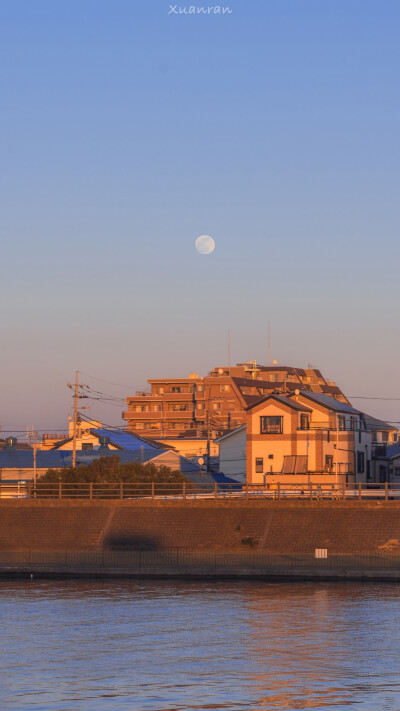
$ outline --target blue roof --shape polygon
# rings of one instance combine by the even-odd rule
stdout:
[[[108,437],[111,443],[124,450],[139,450],[144,449],[157,450],[164,449],[164,447],[128,432],[121,430],[112,430],[101,428],[103,429],[92,429],[91,433],[100,437]]]
[[[386,456],[389,458],[400,455],[400,443],[396,443],[391,445],[386,446]]]
[[[141,449],[124,449],[116,451],[105,447],[93,450],[76,450],[76,466],[89,464],[103,456],[118,456],[121,463],[138,462],[148,463],[163,454],[172,451],[167,449],[159,449],[155,447],[149,447]],[[72,467],[72,450],[38,450],[36,460],[38,469]],[[17,469],[33,469],[33,451],[11,449],[0,451],[0,468]],[[199,468],[186,458],[178,455],[179,459],[179,468],[184,475],[198,474]]]

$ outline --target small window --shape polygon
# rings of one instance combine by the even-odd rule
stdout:
[[[384,431],[382,433],[382,442],[387,443],[389,440],[389,433]]]
[[[260,416],[260,434],[282,434],[283,430],[283,417],[279,416]]]
[[[338,420],[338,429],[342,431],[344,431],[346,428],[346,420],[345,416],[341,415],[339,415]]]
[[[93,443],[82,443],[82,450],[93,450]]]
[[[258,473],[263,473],[264,469],[263,464],[263,458],[256,458],[255,463],[255,472]]]
[[[310,425],[309,416],[308,414],[301,414],[300,417],[300,429],[303,430],[308,430]]]
[[[365,465],[365,456],[364,452],[357,451],[357,472],[360,473],[364,473]]]
[[[326,455],[325,458],[325,467],[329,469],[330,471],[333,467],[333,456],[331,455]]]
[[[220,385],[220,392],[230,392],[230,388],[229,384],[222,384],[224,385]]]

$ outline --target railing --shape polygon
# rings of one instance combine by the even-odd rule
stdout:
[[[342,500],[400,500],[400,484],[389,483],[377,484],[373,483],[363,484],[328,483],[318,482],[286,484],[282,481],[269,484],[213,483],[205,482],[197,483],[187,482],[173,483],[151,482],[129,483],[71,483],[21,482],[0,483],[0,498],[47,499],[118,499],[122,500],[143,499],[187,500],[204,499],[268,499],[281,500],[288,499],[333,501]]]
[[[379,554],[364,552],[349,554],[331,554],[327,550],[327,557],[319,557],[315,554],[277,554],[262,550],[255,550],[248,547],[244,550],[203,550],[187,548],[172,548],[156,550],[97,549],[57,549],[37,550],[30,548],[4,548],[0,549],[0,573],[27,572],[35,571],[56,573],[69,572],[91,575],[106,571],[112,574],[146,573],[155,574],[205,574],[262,575],[275,574],[322,575],[336,572],[343,577],[349,577],[348,572],[379,571],[389,571],[400,577],[400,555],[396,553]]]

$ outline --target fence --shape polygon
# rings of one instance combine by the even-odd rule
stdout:
[[[100,549],[84,550],[40,550],[7,548],[0,550],[0,573],[25,572],[31,571],[56,573],[69,572],[85,574],[110,573],[134,574],[146,572],[163,575],[185,573],[202,574],[265,575],[269,573],[298,574],[306,573],[320,575],[325,571],[345,575],[350,571],[390,571],[400,577],[400,555],[360,553],[341,555],[331,555],[327,552],[327,557],[317,557],[317,551],[312,555],[278,555],[262,550],[230,551],[177,548],[162,550],[104,550]]]
[[[55,499],[118,499],[122,500],[145,499],[193,500],[203,498],[227,499],[234,498],[249,499],[262,498],[266,499],[337,500],[400,500],[400,484],[389,483],[379,484],[344,484],[329,484],[319,483],[299,484],[286,484],[282,481],[274,484],[243,484],[193,483],[189,482],[171,483],[151,482],[129,483],[101,483],[97,482],[83,483],[37,483],[20,481],[11,483],[0,483],[0,498]]]

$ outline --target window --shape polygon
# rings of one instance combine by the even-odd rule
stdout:
[[[338,429],[342,431],[346,429],[346,421],[345,416],[341,415],[339,415],[338,418]]]
[[[255,461],[255,472],[258,473],[263,473],[264,468],[263,465],[263,458],[256,458]]]
[[[182,391],[180,386],[172,386],[171,388],[171,392],[174,393],[181,393]]]
[[[222,384],[224,385],[220,385],[220,392],[229,392],[230,390],[230,386],[227,384]]]
[[[204,409],[204,403],[197,403],[197,409],[202,410]]]
[[[221,404],[222,403],[217,402],[213,403],[213,409],[215,410],[219,410],[221,408]]]
[[[325,458],[325,467],[329,469],[330,471],[333,467],[333,456],[331,455],[326,455]]]
[[[387,443],[389,440],[389,433],[384,431],[382,433],[382,442],[383,442]]]
[[[93,443],[82,443],[82,450],[93,450]]]
[[[260,416],[260,434],[282,434],[283,430],[283,417],[279,416]]]
[[[365,465],[365,456],[364,452],[358,451],[357,452],[357,472],[360,473],[364,473]]]
[[[301,414],[300,417],[300,429],[303,430],[308,430],[310,422],[309,421],[309,415],[307,414]]]

